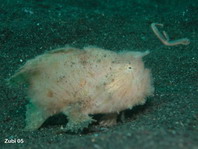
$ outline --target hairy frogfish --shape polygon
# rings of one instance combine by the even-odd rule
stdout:
[[[111,51],[91,46],[80,49],[69,47],[61,48],[50,51],[36,57],[26,62],[24,66],[20,67],[18,71],[8,80],[10,85],[21,84],[25,84],[27,88],[25,91],[29,100],[29,103],[26,107],[26,130],[37,130],[45,121],[49,117],[59,113],[65,114],[68,118],[68,122],[65,128],[73,132],[81,130],[89,125],[94,119],[89,115],[98,114],[104,114],[111,119],[111,116],[122,111],[145,103],[147,97],[153,94],[154,89],[150,70],[144,67],[144,64],[142,58],[149,53],[148,51],[142,52],[125,51],[119,52]]]

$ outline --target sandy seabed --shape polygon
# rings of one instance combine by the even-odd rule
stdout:
[[[139,0],[135,1],[131,0],[97,0],[93,1],[89,0],[66,0],[55,1],[51,0],[33,0],[29,1],[21,0],[16,1],[7,0],[0,3],[0,68],[1,72],[0,77],[0,148],[18,148],[22,149],[33,148],[38,148],[43,149],[48,148],[59,149],[63,148],[82,149],[122,149],[145,149],[149,148],[156,149],[165,149],[169,148],[180,149],[194,149],[198,148],[198,60],[198,17],[198,2],[191,0],[187,1],[183,0],[164,0],[160,2],[153,0]],[[5,79],[13,75],[15,71],[29,59],[55,48],[67,46],[65,45],[69,45],[81,48],[88,45],[95,45],[99,47],[115,51],[119,50],[142,51],[150,50],[150,54],[144,58],[145,66],[151,69],[154,80],[155,91],[154,96],[149,97],[145,105],[135,107],[131,110],[124,111],[125,117],[125,122],[119,121],[116,126],[108,127],[100,127],[95,123],[81,133],[75,133],[65,132],[61,129],[67,122],[67,118],[62,114],[49,118],[38,131],[23,131],[25,124],[25,107],[28,102],[24,93],[24,87],[14,88],[9,88],[6,84]],[[162,44],[153,33],[149,25],[154,22],[164,23],[164,28],[159,28],[160,31],[166,30],[171,39],[177,39],[185,37],[190,39],[190,44],[186,46],[182,45],[169,47]]]

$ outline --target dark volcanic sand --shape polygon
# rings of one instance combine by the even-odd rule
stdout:
[[[173,148],[186,149],[198,149],[198,1],[194,0],[162,0],[159,2],[155,0],[62,0],[57,1],[53,0],[1,0],[0,7],[0,114],[0,148],[12,149],[10,148],[30,149],[37,148],[41,149],[46,148],[60,149],[64,148],[81,149],[167,149]],[[19,66],[23,65],[27,60],[53,48],[62,47],[68,44],[77,47],[83,47],[87,45],[94,45],[111,50],[136,50],[141,51],[150,50],[150,54],[144,58],[145,63],[148,68],[151,68],[154,80],[155,90],[154,96],[149,98],[145,105],[136,107],[131,110],[125,111],[126,120],[118,125],[108,128],[92,125],[87,129],[81,133],[75,134],[61,131],[61,127],[67,123],[66,117],[62,115],[54,116],[47,120],[39,130],[32,132],[26,132],[22,130],[25,125],[25,106],[28,102],[23,91],[24,87],[16,88],[7,88],[5,79],[11,76]],[[150,28],[150,24],[154,22],[164,23],[164,28],[172,39],[177,39],[185,37],[190,38],[191,42],[188,46],[181,45],[170,47],[163,45],[156,37]],[[5,139],[23,139],[24,143],[4,144]]]

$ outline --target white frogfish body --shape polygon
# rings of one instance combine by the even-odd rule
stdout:
[[[61,112],[67,116],[69,121],[66,127],[68,130],[75,131],[88,126],[93,121],[89,114],[101,114],[118,113],[123,110],[130,108],[136,105],[144,104],[148,96],[152,95],[154,91],[151,74],[149,69],[144,68],[144,64],[141,58],[150,52],[115,52],[94,47],[86,47],[83,49],[78,49],[70,47],[53,50],[26,62],[26,64],[19,69],[9,80],[9,84],[27,84],[27,95],[31,102],[27,105],[26,118],[26,130],[34,130],[39,128],[48,117]]]

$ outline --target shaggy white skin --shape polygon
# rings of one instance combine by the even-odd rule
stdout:
[[[30,60],[23,66],[10,79],[10,84],[19,84],[24,83],[28,85],[27,95],[31,102],[27,105],[26,118],[26,130],[34,130],[39,128],[48,117],[61,112],[67,116],[69,120],[66,129],[73,131],[81,130],[86,127],[93,121],[89,114],[97,114],[101,113],[106,114],[111,114],[109,123],[113,123],[115,122],[113,114],[140,104],[144,104],[148,96],[152,95],[154,91],[150,71],[144,67],[142,57],[148,54],[150,52],[127,52],[127,51],[118,53],[94,47],[86,47],[82,50],[71,47],[56,49]],[[105,119],[108,126],[108,116]],[[105,122],[101,122],[101,124],[105,124]]]

